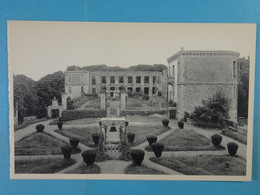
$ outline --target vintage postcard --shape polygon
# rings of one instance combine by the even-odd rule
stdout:
[[[251,181],[252,167],[253,113],[256,24],[248,24],[126,23],[70,22],[25,21],[8,21],[8,43],[10,122],[10,179],[107,179],[152,180],[205,180],[228,181]]]

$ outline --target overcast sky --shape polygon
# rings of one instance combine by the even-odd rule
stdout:
[[[67,66],[74,65],[81,66],[101,64],[106,64],[109,66],[119,66],[126,67],[139,64],[163,64],[167,65],[167,59],[172,55],[184,47],[184,50],[228,50],[240,52],[240,56],[249,56],[254,58],[255,46],[255,24],[183,24],[161,23],[107,23],[73,22],[56,22],[8,21],[8,56],[10,69],[11,73],[18,74],[23,74],[35,80],[39,80],[41,77],[56,71],[65,71]]]

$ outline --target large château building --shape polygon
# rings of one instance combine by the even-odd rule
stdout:
[[[65,92],[66,96],[72,99],[79,97],[85,94],[97,94],[102,90],[100,89],[105,89],[108,97],[116,97],[120,95],[120,88],[123,87],[130,93],[141,93],[150,96],[158,95],[159,91],[163,95],[167,96],[167,70],[159,71],[136,71],[129,69],[124,70],[113,70],[115,71],[107,70],[93,71],[85,70],[81,70],[65,71]]]
[[[182,49],[182,50],[176,53],[167,59],[168,63],[168,99],[177,103],[177,109],[176,114],[179,119],[183,118],[185,112],[191,113],[195,107],[202,104],[202,100],[206,100],[215,94],[217,90],[222,90],[226,96],[231,100],[231,107],[229,111],[230,120],[237,121],[237,91],[238,86],[237,63],[239,53],[231,51],[186,51]]]

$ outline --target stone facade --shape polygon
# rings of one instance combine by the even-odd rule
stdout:
[[[101,87],[106,89],[107,96],[111,97],[115,97],[119,96],[120,87],[124,86],[126,90],[133,93],[140,92],[146,94],[150,96],[157,95],[159,91],[165,96],[167,96],[167,71],[134,71],[130,70],[122,71],[89,71],[79,70],[75,71],[65,71],[65,93],[67,97],[76,98],[84,94],[97,94],[101,91]]]
[[[238,52],[224,51],[186,51],[182,50],[167,59],[168,63],[168,100],[171,100],[177,103],[177,118],[179,119],[183,118],[185,112],[191,113],[193,111],[195,106],[201,105],[202,100],[206,100],[214,94],[221,89],[225,94],[227,98],[231,99],[231,106],[229,114],[232,121],[237,121],[237,88],[238,84],[237,79],[237,61],[239,54]]]

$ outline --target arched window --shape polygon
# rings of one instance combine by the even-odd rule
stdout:
[[[95,85],[96,83],[96,79],[94,75],[92,78],[92,85]]]

